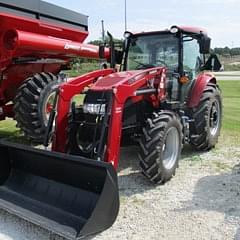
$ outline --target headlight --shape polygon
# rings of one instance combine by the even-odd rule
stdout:
[[[83,109],[84,113],[94,114],[98,114],[103,115],[105,114],[106,104],[94,104],[86,103],[83,105]]]

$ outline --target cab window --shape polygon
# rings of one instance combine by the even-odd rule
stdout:
[[[202,63],[202,56],[199,52],[199,44],[197,40],[196,39],[192,39],[186,38],[183,43],[183,65],[185,73],[189,76],[190,79],[194,79],[196,76],[200,71]]]

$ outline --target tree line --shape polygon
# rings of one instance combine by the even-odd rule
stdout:
[[[240,49],[239,47],[231,48],[228,47],[220,48],[219,47],[217,48],[212,49],[212,52],[218,55],[225,56],[233,56],[240,55]]]

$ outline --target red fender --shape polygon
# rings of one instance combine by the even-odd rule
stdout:
[[[191,91],[190,96],[187,102],[187,106],[190,108],[192,108],[198,106],[200,99],[205,88],[208,83],[211,82],[216,84],[216,79],[214,75],[210,73],[202,73],[198,75],[197,79],[196,79],[193,87]]]

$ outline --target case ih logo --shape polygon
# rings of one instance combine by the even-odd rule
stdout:
[[[64,49],[70,49],[80,51],[81,49],[81,47],[76,45],[68,44],[69,43],[65,44]]]
[[[91,53],[95,53],[95,50],[90,47],[81,45],[75,45],[67,43],[66,43],[64,47],[64,49],[68,50],[79,51],[86,51],[90,53],[93,52]]]

